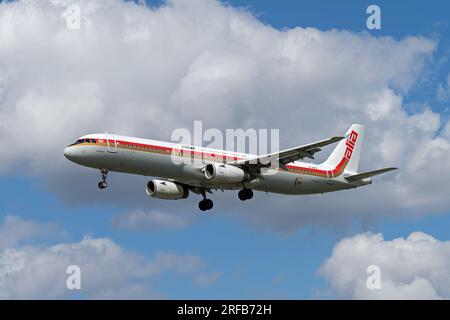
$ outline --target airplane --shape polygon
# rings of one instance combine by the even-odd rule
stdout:
[[[238,195],[240,200],[245,201],[253,198],[253,191],[291,195],[320,194],[359,187],[373,183],[371,177],[398,169],[393,167],[385,168],[358,174],[358,167],[364,132],[364,125],[353,124],[344,136],[338,136],[312,143],[260,156],[201,147],[111,134],[91,134],[83,136],[65,148],[64,156],[71,161],[82,166],[99,169],[101,174],[101,181],[97,184],[100,189],[107,188],[107,175],[110,171],[154,177],[146,185],[146,194],[154,198],[171,200],[186,199],[191,192],[203,196],[198,206],[201,211],[213,209],[213,201],[207,198],[206,193],[212,194],[212,190],[239,190]],[[322,147],[339,142],[326,161],[320,164],[316,164],[300,161],[306,158],[314,159],[314,156]]]

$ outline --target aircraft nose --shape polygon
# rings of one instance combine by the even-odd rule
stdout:
[[[74,147],[70,146],[69,146],[64,149],[64,155],[67,159],[72,161],[75,160],[76,156],[76,152],[77,153]]]

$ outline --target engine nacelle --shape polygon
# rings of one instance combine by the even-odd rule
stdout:
[[[152,179],[147,184],[146,191],[148,195],[155,198],[173,200],[183,199],[187,198],[189,194],[189,190],[183,186],[179,184],[172,182],[164,180]]]
[[[205,166],[204,171],[206,179],[214,182],[227,184],[230,183],[239,183],[243,181],[247,178],[247,173],[243,170],[237,167],[231,165],[215,163],[210,163]]]

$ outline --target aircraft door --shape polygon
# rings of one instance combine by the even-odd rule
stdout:
[[[115,135],[108,135],[108,133],[105,133],[105,135],[107,143],[107,151],[110,153],[117,153],[117,142],[114,136]]]

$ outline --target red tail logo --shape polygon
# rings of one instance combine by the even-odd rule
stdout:
[[[350,160],[352,155],[352,153],[358,137],[358,133],[352,130],[352,131],[349,136],[346,143],[346,149],[344,155],[344,157],[348,160]]]

